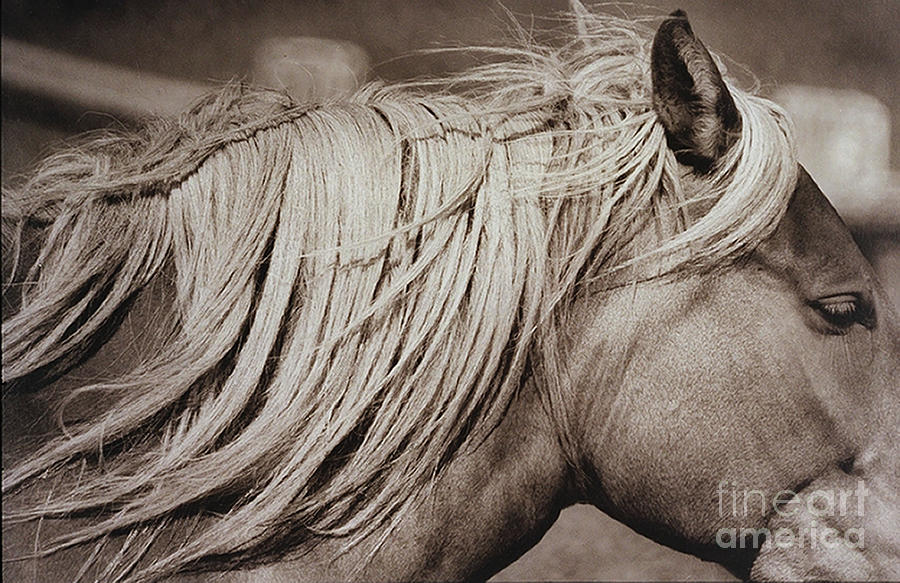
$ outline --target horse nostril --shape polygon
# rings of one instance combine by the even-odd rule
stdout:
[[[855,467],[856,457],[857,456],[853,455],[849,457],[839,462],[838,461],[838,466],[844,473],[852,475],[859,472]]]

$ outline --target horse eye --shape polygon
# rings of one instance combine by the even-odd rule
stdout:
[[[874,323],[873,312],[870,305],[859,295],[853,294],[841,294],[822,298],[810,302],[810,306],[822,317],[829,326],[827,332],[835,334],[845,334],[853,324],[860,324],[870,329]]]

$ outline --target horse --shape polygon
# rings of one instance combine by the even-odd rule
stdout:
[[[753,580],[898,576],[898,321],[870,266],[813,180],[797,162],[790,120],[774,103],[738,88],[693,31],[684,12],[675,11],[650,35],[635,23],[595,14],[573,1],[574,37],[557,48],[534,44],[490,50],[492,60],[440,83],[371,84],[339,102],[299,105],[283,94],[232,84],[180,117],[90,137],[48,158],[23,185],[4,189],[4,244],[18,310],[3,322],[3,394],[55,402],[61,427],[3,468],[5,574],[18,578],[130,581],[458,580],[490,577],[537,542],[565,506],[585,501],[658,542],[721,564]],[[168,305],[153,311],[148,333],[132,340],[139,357],[108,378],[79,378],[76,368],[102,348],[152,291]],[[29,236],[37,229],[40,248],[29,255]]]

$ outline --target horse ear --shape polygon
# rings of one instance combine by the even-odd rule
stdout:
[[[741,127],[741,120],[733,99],[724,82],[721,73],[703,43],[694,35],[684,10],[676,10],[659,27],[652,46],[651,65],[653,92],[653,107],[665,129],[668,143],[679,161],[703,172],[707,171],[738,138]]]

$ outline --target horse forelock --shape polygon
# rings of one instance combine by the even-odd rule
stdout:
[[[4,477],[7,490],[50,468],[75,468],[103,443],[131,438],[140,431],[154,436],[140,454],[81,477],[71,493],[21,513],[25,517],[58,516],[94,509],[118,510],[59,542],[65,546],[164,521],[207,499],[230,500],[227,511],[140,573],[155,577],[212,558],[254,556],[289,533],[296,540],[348,535],[348,545],[397,520],[447,465],[496,426],[530,370],[544,369],[550,405],[566,400],[564,383],[549,371],[558,360],[554,312],[562,310],[587,277],[599,279],[635,261],[668,260],[667,272],[726,262],[763,239],[778,223],[793,189],[797,171],[790,125],[775,105],[732,88],[744,124],[741,136],[696,192],[690,192],[650,105],[649,36],[624,21],[578,13],[580,36],[561,48],[528,47],[493,51],[507,59],[452,78],[446,91],[427,95],[418,87],[369,86],[344,103],[300,109],[271,94],[236,90],[199,108],[181,126],[143,137],[128,136],[132,162],[65,157],[50,162],[20,194],[32,216],[75,231],[111,205],[151,200],[146,229],[107,251],[93,244],[105,234],[85,234],[75,243],[52,236],[42,251],[41,282],[20,313],[4,324],[4,339],[21,338],[17,359],[28,372],[50,365],[69,349],[35,337],[49,325],[58,344],[73,343],[66,330],[79,315],[93,332],[168,260],[175,268],[176,305],[171,326],[178,331],[160,354],[117,381],[81,389],[128,395],[100,419],[77,428]],[[616,254],[632,234],[637,217],[676,210],[704,198],[716,201],[702,217],[638,257]],[[87,313],[89,301],[76,305],[66,290],[92,281],[97,264],[50,271],[99,249],[118,274],[101,315]],[[4,381],[23,375],[4,358]],[[54,324],[63,309],[84,311]]]

